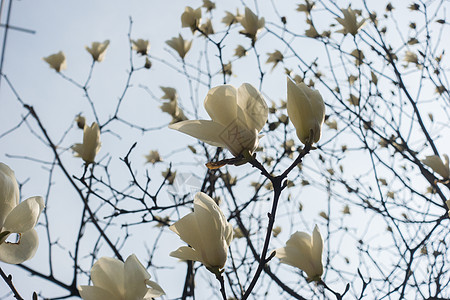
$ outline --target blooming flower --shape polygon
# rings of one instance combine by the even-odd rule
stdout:
[[[278,50],[277,50],[272,53],[268,53],[266,54],[270,56],[268,58],[266,62],[267,63],[272,63],[274,64],[272,68],[272,70],[276,67],[278,63],[283,61],[284,57],[282,53]]]
[[[189,120],[170,125],[169,127],[199,139],[213,146],[228,148],[234,156],[238,156],[246,151],[253,153],[257,147],[259,142],[258,134],[266,122],[268,117],[268,108],[266,103],[261,94],[250,84],[245,83],[237,89],[230,85],[224,85],[216,87],[210,90],[207,95],[204,102],[204,107],[212,120]]]
[[[187,118],[182,110],[178,105],[178,99],[177,101],[176,91],[173,89],[176,93],[172,95],[170,91],[169,91],[162,97],[172,97],[169,99],[174,99],[167,102],[163,103],[160,107],[162,111],[167,113],[172,116],[172,121],[169,123],[172,124],[182,121],[187,120]]]
[[[51,68],[59,72],[62,70],[64,70],[67,68],[66,59],[66,58],[63,52],[61,51],[59,52],[51,55],[47,57],[44,57],[43,60],[47,62]]]
[[[350,54],[355,58],[355,64],[356,66],[360,66],[362,64],[365,57],[362,51],[358,49],[354,49]]]
[[[206,8],[206,11],[209,12],[216,8],[216,7],[215,3],[209,0],[203,0],[203,4],[202,7]]]
[[[310,88],[303,83],[295,84],[287,77],[287,111],[290,119],[296,129],[297,135],[301,142],[305,144],[310,140],[311,144],[318,142],[321,136],[321,129],[325,116],[325,108],[323,100],[319,92]]]
[[[137,40],[131,40],[132,44],[132,49],[136,51],[139,54],[143,55],[147,55],[150,48],[150,45],[148,40],[139,39]]]
[[[80,157],[84,160],[86,164],[94,163],[95,157],[101,147],[100,136],[100,130],[98,124],[94,122],[89,128],[86,124],[84,128],[83,143],[81,144],[79,143],[75,144],[71,147],[74,152],[75,150],[75,156]]]
[[[85,46],[86,50],[92,55],[93,60],[99,62],[103,61],[104,58],[106,53],[107,48],[110,42],[111,41],[107,40],[102,43],[98,42],[92,42],[91,47]]]
[[[244,28],[245,29],[239,32],[252,39],[253,44],[256,40],[257,33],[263,28],[264,28],[265,23],[265,19],[264,18],[260,18],[260,20],[247,6],[245,9],[245,14],[242,16],[238,16],[237,18],[238,20]]]
[[[315,6],[315,2],[310,2],[309,0],[305,0],[305,4],[298,4],[297,11],[307,13],[305,14],[309,15],[311,11],[314,7]]]
[[[18,264],[30,259],[33,257],[38,247],[39,242],[37,233],[34,228],[44,207],[44,203],[42,198],[38,196],[29,198],[24,201],[19,203],[19,188],[13,171],[6,165],[0,162],[0,261],[12,264]],[[13,233],[19,234],[17,242],[10,242],[5,240]]]
[[[190,41],[184,40],[180,33],[179,36],[180,37],[175,37],[170,40],[166,41],[166,44],[178,52],[179,55],[183,60],[185,56],[190,49],[192,45],[192,40]]]
[[[355,36],[357,33],[360,27],[365,23],[365,19],[362,20],[358,22],[356,18],[356,12],[349,7],[346,9],[341,9],[342,12],[344,16],[344,18],[336,18],[336,19],[343,27],[344,28],[336,32],[339,32],[345,34],[349,33]]]
[[[230,26],[234,23],[236,23],[238,22],[238,18],[240,15],[239,11],[237,8],[236,15],[228,11],[225,11],[225,15],[226,14],[222,19],[221,22],[225,24],[226,26]]]
[[[444,154],[443,156],[445,162],[443,162],[441,158],[436,155],[428,156],[427,155],[425,159],[421,160],[424,164],[431,168],[432,170],[440,175],[445,179],[450,177],[449,160],[448,155]]]
[[[146,300],[165,295],[164,291],[156,282],[150,281],[150,275],[134,254],[132,254],[126,259],[125,263],[119,260],[113,258],[105,257],[100,258],[91,268],[91,279],[94,286],[79,286],[78,288],[81,297],[85,300]]]
[[[407,51],[405,52],[404,61],[408,63],[406,64],[413,63],[418,64],[418,58],[416,54],[414,52],[410,51]]]
[[[233,227],[226,219],[219,207],[212,198],[203,193],[199,192],[194,196],[194,212],[187,215],[168,228],[179,235],[181,239],[192,247],[184,246],[179,248],[175,251],[171,252],[170,256],[185,260],[190,260],[202,262],[212,273],[219,274],[224,266],[227,258],[227,250],[233,238]]]
[[[312,237],[308,234],[304,232],[295,232],[286,243],[286,247],[282,248],[276,249],[276,255],[280,260],[280,262],[296,267],[304,271],[308,277],[308,281],[319,281],[323,272],[322,258],[323,242],[321,235],[316,224]]]
[[[192,7],[187,6],[186,8],[185,6],[185,10],[181,16],[182,27],[190,27],[193,34],[197,29],[201,20],[202,12],[201,14],[201,9],[200,7],[194,10]]]
[[[158,162],[162,162],[162,160],[158,151],[153,150],[152,149],[148,155],[145,155],[145,157],[147,161],[147,163],[151,163],[154,164]]]
[[[242,45],[238,45],[235,50],[235,52],[234,56],[236,56],[240,58],[247,55],[247,51]]]
[[[215,33],[211,22],[211,19],[208,18],[205,23],[201,24],[199,28],[199,29],[203,34],[207,36]]]

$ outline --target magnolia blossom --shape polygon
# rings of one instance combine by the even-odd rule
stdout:
[[[86,50],[92,55],[93,60],[99,62],[103,61],[104,58],[106,53],[107,48],[110,42],[111,41],[107,40],[102,43],[98,42],[92,42],[91,47],[85,46]]]
[[[323,246],[323,240],[316,224],[312,237],[308,234],[304,232],[295,232],[286,243],[286,247],[282,248],[276,249],[276,255],[280,260],[280,262],[296,267],[304,271],[308,277],[308,281],[319,281],[323,272],[322,258]]]
[[[84,160],[86,164],[94,163],[95,157],[101,147],[100,136],[100,130],[98,124],[94,122],[89,128],[86,124],[84,128],[83,143],[81,144],[79,143],[75,144],[71,147],[74,152],[75,150],[75,156],[80,157]]]
[[[238,20],[244,28],[245,29],[239,32],[252,39],[253,44],[256,40],[257,33],[265,26],[265,21],[264,17],[259,19],[247,6],[245,9],[245,14],[242,16],[238,16],[237,18]]]
[[[349,7],[346,9],[341,9],[342,12],[344,16],[344,18],[336,18],[336,19],[343,27],[344,28],[336,32],[339,32],[345,34],[349,33],[355,36],[357,33],[360,27],[365,23],[364,19],[358,22],[356,16],[356,12]]]
[[[423,163],[429,167],[435,172],[442,176],[442,177],[446,179],[450,177],[449,160],[449,159],[448,155],[444,154],[443,156],[445,162],[443,162],[441,158],[436,155],[428,156],[427,155],[425,159],[421,160],[422,162]]]
[[[234,56],[236,56],[240,58],[247,55],[247,51],[242,45],[238,45],[235,50],[235,52]]]
[[[172,120],[169,124],[173,124],[178,122],[187,120],[187,118],[182,110],[178,105],[178,102],[176,92],[174,88],[175,93],[173,95],[171,91],[167,90],[166,94],[163,96],[163,99],[174,99],[167,102],[163,103],[160,107],[163,112],[167,113],[172,116]],[[171,97],[169,98],[164,98],[165,97]],[[164,90],[162,86],[161,88]]]
[[[179,235],[181,239],[191,246],[184,246],[170,253],[170,256],[185,260],[198,261],[202,263],[213,273],[219,274],[224,266],[227,258],[227,250],[233,238],[233,227],[226,219],[219,207],[212,198],[203,193],[199,192],[194,196],[194,212],[187,215],[168,228]]]
[[[404,61],[408,63],[406,64],[413,63],[417,64],[418,62],[418,58],[416,54],[413,52],[411,51],[407,51],[405,52]]]
[[[84,129],[86,122],[86,121],[85,117],[80,114],[78,114],[75,119],[75,123],[76,122],[79,129]]]
[[[203,0],[203,4],[202,7],[206,8],[206,11],[209,12],[216,8],[216,7],[215,3],[209,0]]]
[[[147,161],[147,163],[151,163],[154,164],[158,162],[162,162],[162,160],[158,151],[156,150],[151,150],[149,154],[147,155],[145,155],[145,157]]]
[[[132,49],[136,51],[139,54],[143,55],[147,55],[150,48],[150,44],[148,40],[139,39],[137,40],[131,40],[132,44]]]
[[[192,40],[190,41],[184,40],[180,33],[179,36],[180,37],[175,37],[170,40],[166,41],[166,44],[175,50],[179,55],[183,60],[185,56],[190,49],[192,45]]]
[[[315,6],[315,2],[310,2],[309,0],[305,0],[305,4],[298,4],[297,11],[307,13],[305,14],[309,15],[311,11],[314,7]]]
[[[200,23],[202,14],[201,12],[201,8],[200,7],[194,10],[192,7],[188,6],[184,8],[186,9],[185,10],[181,16],[182,27],[189,27],[193,33],[196,31]]]
[[[354,49],[350,54],[355,58],[355,65],[358,66],[362,64],[365,57],[362,51],[358,49]]]
[[[119,260],[113,258],[105,257],[100,258],[91,268],[91,279],[94,286],[79,286],[78,288],[81,297],[85,300],[149,300],[166,294],[156,282],[150,281],[150,275],[134,254],[132,254],[126,259],[125,263]]]
[[[312,143],[318,142],[321,136],[321,129],[325,116],[325,107],[324,102],[319,92],[308,87],[306,84],[302,83],[296,84],[287,77],[287,111],[290,119],[296,129],[297,135],[301,142],[305,144],[309,141]]]
[[[234,23],[236,23],[238,22],[238,18],[240,15],[238,8],[236,14],[236,15],[228,11],[225,11],[225,15],[226,14],[222,19],[221,22],[225,24],[226,26],[230,26]]]
[[[278,63],[283,61],[284,57],[282,53],[278,50],[277,50],[272,53],[268,53],[266,54],[270,56],[268,58],[266,62],[267,63],[272,63],[274,64],[272,68],[272,70],[276,67]]]
[[[67,68],[66,59],[66,58],[63,52],[61,51],[59,52],[51,55],[47,57],[44,57],[43,60],[47,62],[51,68],[59,72],[62,70],[64,70]]]
[[[31,197],[24,201],[19,203],[19,188],[13,171],[6,165],[0,162],[0,261],[12,264],[18,264],[30,259],[33,257],[38,247],[39,242],[37,233],[34,228],[44,207],[44,203],[42,197]],[[18,234],[18,240],[14,242],[5,241],[12,233]]]
[[[185,121],[170,125],[169,128],[177,130],[197,138],[210,145],[229,149],[232,154],[237,157],[245,152],[253,153],[257,148],[259,141],[258,134],[266,122],[268,117],[268,108],[266,103],[261,94],[250,84],[245,83],[237,89],[230,85],[224,85],[216,87],[210,90],[207,95],[204,102],[204,107],[212,120],[193,120]]]
[[[201,24],[199,28],[199,29],[203,34],[207,36],[215,33],[211,22],[211,19],[208,18],[205,23]]]
[[[317,31],[315,27],[314,28],[313,24],[310,24],[310,25],[309,29],[305,30],[305,34],[307,37],[314,38],[320,37],[320,35]]]
[[[163,99],[167,99],[171,101],[176,100],[177,98],[177,92],[175,88],[170,87],[166,87],[160,86],[160,88],[164,93],[164,95],[160,98]]]

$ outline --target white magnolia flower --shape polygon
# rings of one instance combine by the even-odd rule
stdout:
[[[98,42],[92,42],[91,47],[85,46],[86,50],[92,55],[93,60],[99,62],[103,61],[104,58],[106,53],[107,48],[110,42],[111,41],[107,40],[102,43]]]
[[[278,50],[276,50],[272,53],[267,53],[268,57],[269,56],[266,62],[267,64],[272,63],[274,64],[272,68],[272,70],[276,67],[278,63],[282,62],[284,58],[283,54]]]
[[[180,37],[175,37],[170,40],[167,40],[166,43],[168,45],[176,51],[183,60],[185,56],[190,49],[192,45],[192,41],[184,40],[180,33],[179,36]]]
[[[234,56],[238,56],[236,57],[240,58],[247,55],[247,51],[242,45],[238,45],[235,50],[235,52]]]
[[[276,249],[276,255],[280,260],[280,262],[296,267],[304,271],[308,277],[308,281],[319,281],[323,272],[322,258],[323,246],[323,240],[316,224],[312,237],[308,234],[304,232],[295,232],[286,243],[286,247],[282,248]]]
[[[321,129],[325,116],[325,106],[322,98],[319,92],[310,88],[302,82],[303,83],[296,84],[287,77],[287,111],[290,119],[296,129],[297,135],[302,143],[306,144],[310,137],[312,132],[311,144],[318,142],[321,136]]]
[[[225,11],[225,15],[226,14],[222,19],[221,22],[225,24],[226,26],[230,26],[233,24],[238,22],[238,18],[240,15],[238,8],[236,11],[236,15],[228,11]]]
[[[132,44],[132,49],[136,51],[139,54],[143,55],[147,55],[150,48],[150,44],[148,40],[139,39],[137,40],[131,40]]]
[[[166,294],[156,282],[150,281],[150,275],[134,254],[132,254],[126,259],[125,263],[119,260],[113,258],[105,257],[100,258],[91,268],[91,279],[94,286],[79,286],[78,288],[81,297],[85,300],[149,300]]]
[[[199,139],[213,146],[227,148],[236,157],[248,150],[252,154],[257,148],[259,141],[258,133],[262,129],[268,118],[268,108],[266,103],[261,94],[250,84],[245,83],[237,89],[230,85],[224,85],[216,87],[210,90],[207,95],[204,102],[204,107],[212,120],[193,120],[185,121],[170,125],[169,127],[187,134]]]
[[[44,203],[42,197],[31,197],[24,201],[19,203],[19,188],[13,171],[6,165],[0,162],[0,261],[12,264],[18,264],[30,259],[33,257],[38,247],[39,242],[37,233],[34,228],[44,207]],[[17,242],[10,242],[5,240],[13,233],[19,234]]]
[[[421,160],[422,162],[423,163],[429,167],[435,172],[442,176],[442,177],[446,179],[450,177],[449,160],[449,159],[448,155],[444,154],[443,156],[445,162],[443,162],[441,158],[436,155],[428,156],[427,155],[425,159]]]
[[[82,144],[78,143],[73,145],[71,148],[75,153],[75,157],[81,157],[87,164],[94,163],[95,157],[99,151],[101,147],[100,136],[100,130],[98,124],[94,122],[90,127],[86,125],[84,126],[83,142]]]
[[[169,227],[173,232],[179,235],[181,239],[192,247],[184,246],[179,248],[175,251],[171,252],[170,256],[185,260],[198,261],[202,263],[213,273],[218,274],[224,266],[226,261],[228,248],[233,238],[233,227],[226,219],[219,207],[212,198],[203,193],[199,192],[194,196],[194,212],[187,215],[174,224]]]
[[[66,59],[66,58],[63,52],[61,51],[59,52],[51,55],[47,57],[44,57],[43,60],[47,62],[51,68],[59,72],[62,70],[64,70],[67,68]]]
[[[185,10],[181,16],[182,27],[189,27],[193,33],[196,31],[200,23],[202,14],[201,12],[201,8],[200,7],[194,10],[192,7],[188,6],[184,8],[186,9]]]
[[[365,23],[365,19],[362,20],[358,22],[357,20],[355,11],[349,7],[346,9],[341,9],[342,12],[344,16],[344,18],[336,18],[336,19],[343,27],[344,28],[336,32],[339,32],[345,34],[349,33],[355,36],[357,33],[360,27]]]
[[[177,98],[177,92],[175,88],[170,87],[166,87],[160,86],[160,88],[164,93],[164,95],[160,98],[163,99],[167,99],[171,101],[176,100]]]
[[[199,29],[204,35],[208,36],[215,33],[215,32],[212,25],[211,21],[212,20],[208,18],[204,23],[200,25]]]
[[[251,38],[253,43],[256,41],[256,37],[258,33],[265,25],[265,19],[263,18],[258,18],[247,6],[245,9],[245,14],[242,16],[238,16],[237,18],[238,20],[244,28],[245,29],[239,32],[243,34],[248,37]]]
[[[147,161],[147,163],[151,163],[154,164],[158,162],[162,162],[162,160],[158,151],[156,150],[151,150],[149,154],[147,155],[145,155],[145,157]]]
[[[169,124],[173,124],[178,122],[187,120],[187,118],[184,114],[183,110],[178,106],[178,101],[175,93],[173,100],[163,103],[160,107],[163,112],[167,113],[172,116],[172,120]]]

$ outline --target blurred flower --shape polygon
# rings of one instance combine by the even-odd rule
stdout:
[[[173,184],[176,177],[176,171],[171,171],[169,167],[166,171],[164,171],[161,173],[164,178],[166,179],[170,186],[171,185]]]
[[[78,288],[81,297],[85,300],[141,300],[152,299],[166,294],[156,282],[150,281],[150,275],[134,254],[132,254],[126,259],[125,263],[119,260],[113,258],[105,257],[100,258],[91,268],[91,279],[94,286],[79,286]]]
[[[315,27],[311,24],[310,23],[310,27],[306,30],[305,31],[305,35],[308,37],[312,38],[316,38],[321,36],[317,31]]]
[[[427,155],[425,159],[421,160],[421,162],[429,167],[435,172],[442,176],[445,180],[446,179],[450,177],[449,162],[449,160],[448,155],[444,154],[443,156],[445,162],[443,162],[441,158],[436,155],[428,156]]]
[[[177,130],[201,140],[213,146],[227,148],[236,157],[245,152],[253,153],[257,147],[259,142],[258,134],[266,122],[268,117],[268,108],[265,101],[260,93],[250,84],[244,83],[237,89],[230,85],[224,85],[216,87],[210,90],[207,95],[204,102],[204,107],[212,120],[193,120],[185,121],[170,125],[169,128]]]
[[[378,79],[376,75],[372,70],[371,73],[371,80],[376,86],[378,83]]]
[[[110,42],[109,40],[105,40],[103,43],[97,42],[92,42],[91,47],[85,46],[85,48],[92,56],[93,60],[99,62],[103,61],[104,58],[106,53],[107,48]]]
[[[182,27],[185,28],[185,27],[189,27],[193,33],[196,31],[200,23],[202,14],[201,12],[201,8],[200,7],[194,10],[192,7],[186,5],[185,10],[181,16]]]
[[[304,232],[295,232],[286,243],[286,247],[282,248],[276,249],[276,255],[280,260],[280,262],[296,267],[304,271],[308,276],[307,281],[320,281],[323,270],[322,260],[323,242],[321,235],[316,224],[312,237],[308,234]]]
[[[228,11],[225,11],[226,16],[222,18],[222,24],[223,22],[226,26],[230,26],[234,23],[236,23],[238,22],[238,18],[240,15],[239,10],[237,10],[236,15]]]
[[[145,155],[145,157],[147,161],[147,163],[151,163],[154,164],[158,162],[162,162],[162,160],[158,151],[153,150],[152,149],[148,155]]]
[[[418,64],[418,58],[416,54],[411,51],[407,51],[405,52],[404,61],[408,63],[407,64],[411,63]]]
[[[325,219],[325,220],[329,220],[329,218],[327,214],[323,211],[322,210],[319,214],[319,216]]]
[[[149,69],[151,68],[152,64],[148,57],[146,57],[145,61],[144,68]]]
[[[71,148],[75,153],[75,157],[80,157],[84,160],[86,164],[94,163],[95,157],[99,151],[101,147],[100,136],[100,130],[98,124],[94,122],[90,127],[86,125],[84,126],[83,142],[82,144],[78,143],[73,145]]]
[[[308,16],[313,8],[314,8],[315,2],[307,0],[305,0],[305,4],[298,4],[297,11],[306,13]]]
[[[358,49],[354,49],[350,54],[355,58],[355,65],[357,66],[361,66],[359,65],[363,64],[363,60],[365,57],[362,51]]]
[[[345,205],[342,212],[344,214],[350,214],[350,207],[347,205]]]
[[[232,66],[231,62],[227,62],[229,63],[223,65],[222,73],[227,75],[230,76],[232,75]]]
[[[139,54],[143,55],[147,55],[150,48],[150,45],[148,40],[139,39],[137,40],[131,40],[132,44],[132,49],[136,51]]]
[[[325,121],[325,123],[328,127],[330,129],[338,130],[337,123],[337,121],[335,120],[329,120],[329,119]]]
[[[240,31],[240,33],[252,39],[252,44],[254,44],[256,40],[257,33],[263,28],[264,28],[265,23],[265,19],[263,18],[259,18],[247,7],[246,6],[244,16],[240,16],[239,15],[238,20],[244,28],[245,29]]]
[[[199,28],[202,33],[207,36],[208,36],[215,33],[211,22],[211,19],[208,18],[205,23],[201,24]]]
[[[175,37],[170,40],[167,40],[166,43],[168,45],[176,51],[177,51],[179,55],[183,60],[185,56],[190,49],[192,45],[192,41],[184,40],[180,33],[179,36],[179,38]]]
[[[226,219],[219,207],[209,196],[200,192],[194,196],[194,212],[187,215],[171,226],[169,228],[174,232],[191,247],[185,246],[179,248],[175,251],[171,252],[170,256],[185,260],[200,261],[210,271],[218,276],[226,263],[228,248],[233,238],[233,227]]]
[[[350,95],[349,99],[346,100],[348,101],[350,105],[357,106],[359,105],[359,101],[360,101],[359,97],[353,96],[355,95],[351,94]]]
[[[280,226],[277,226],[273,228],[272,231],[273,236],[276,237],[281,233],[282,229]]]
[[[209,12],[216,8],[216,7],[215,3],[209,0],[203,0],[203,4],[202,7],[206,8],[206,11]]]
[[[297,135],[301,142],[305,144],[310,140],[311,144],[318,142],[321,136],[321,127],[324,121],[325,115],[325,108],[323,100],[319,92],[309,88],[303,83],[295,84],[287,77],[287,109],[289,118],[296,129]]]
[[[51,68],[58,72],[67,68],[66,59],[66,58],[63,52],[61,51],[59,52],[51,55],[47,57],[44,57],[43,60],[47,62]]]
[[[233,238],[241,239],[240,238],[246,237],[245,236],[242,231],[239,227],[235,227],[234,229],[233,227],[233,233],[234,231]]]
[[[357,20],[355,11],[349,7],[346,9],[341,9],[342,12],[344,16],[344,18],[336,18],[336,19],[343,27],[344,28],[336,32],[344,33],[342,34],[346,35],[348,33],[349,33],[355,36],[357,33],[360,27],[365,23],[365,19],[362,20],[358,22]]]
[[[178,105],[178,101],[175,97],[175,100],[173,100],[163,103],[160,107],[162,111],[169,114],[172,118],[170,124],[174,124],[183,121],[187,120],[187,118],[182,110]]]
[[[160,88],[164,93],[164,95],[160,98],[163,99],[167,99],[171,101],[176,100],[177,98],[177,93],[175,88],[170,87],[166,87],[160,86]]]
[[[283,61],[284,57],[282,53],[278,50],[277,50],[272,53],[267,53],[268,57],[269,56],[266,62],[267,64],[272,63],[274,64],[272,68],[272,70],[276,67],[278,63]]]
[[[19,188],[14,173],[6,164],[0,163],[0,261],[11,264],[19,264],[33,257],[38,247],[39,242],[37,233],[34,228],[44,207],[44,203],[42,198],[38,196],[29,198],[19,203]],[[13,233],[18,234],[19,239],[15,242],[10,242],[5,240]]]
[[[235,48],[235,52],[234,56],[236,56],[240,58],[247,55],[247,51],[242,45],[238,45],[236,49]]]
[[[75,119],[75,123],[76,122],[79,129],[84,129],[86,121],[85,117],[80,114],[78,114]]]

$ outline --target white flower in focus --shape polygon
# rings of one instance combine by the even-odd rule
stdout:
[[[344,18],[336,18],[336,19],[343,27],[344,28],[336,32],[344,33],[342,34],[346,35],[348,32],[354,36],[356,35],[360,27],[365,23],[365,19],[362,20],[358,22],[356,16],[356,12],[349,7],[346,9],[341,9],[342,12],[344,16]]]
[[[102,43],[98,42],[92,42],[91,47],[85,46],[86,50],[92,55],[93,60],[99,62],[103,61],[104,58],[106,53],[107,48],[110,42],[111,41],[107,40]]]
[[[131,40],[132,44],[132,49],[136,51],[138,54],[143,55],[147,55],[150,48],[150,44],[148,40],[139,39],[137,40]]]
[[[297,135],[301,142],[306,144],[310,138],[312,143],[317,143],[321,136],[321,129],[325,116],[325,107],[324,102],[319,92],[310,88],[303,83],[295,84],[287,77],[287,111],[290,119],[296,129]]]
[[[444,154],[443,156],[445,162],[443,162],[441,158],[436,155],[428,156],[427,155],[425,159],[421,160],[423,164],[427,165],[429,167],[435,172],[442,176],[445,180],[446,179],[450,177],[449,163],[449,159],[448,155]]]
[[[192,7],[188,6],[184,8],[186,9],[185,10],[181,16],[182,27],[189,27],[193,33],[196,31],[200,23],[202,14],[201,12],[201,8],[200,7],[194,10]]]
[[[224,266],[227,258],[228,248],[233,238],[233,227],[226,219],[219,207],[212,198],[203,193],[199,192],[194,196],[194,212],[187,215],[168,228],[174,232],[191,247],[185,246],[179,248],[175,251],[171,252],[170,256],[185,260],[199,261],[210,271],[215,274],[218,274]]]
[[[73,145],[71,148],[75,153],[75,157],[80,157],[84,160],[86,164],[94,163],[95,157],[99,151],[101,147],[100,136],[100,130],[98,124],[94,122],[90,127],[86,125],[84,126],[83,142],[82,144],[78,143]]]
[[[247,6],[245,9],[245,14],[242,16],[238,16],[237,18],[238,20],[244,28],[245,29],[239,32],[252,39],[252,43],[254,44],[256,40],[256,37],[258,33],[265,25],[265,19],[263,18],[258,18]]]
[[[179,36],[180,37],[175,37],[170,40],[167,40],[166,43],[168,45],[176,51],[183,60],[185,56],[190,49],[192,45],[192,41],[184,40],[180,33]]]
[[[323,272],[322,258],[323,242],[321,235],[316,224],[312,237],[308,234],[304,232],[295,232],[286,243],[286,247],[282,248],[276,249],[276,255],[280,260],[280,262],[296,267],[302,270],[307,274],[309,282],[314,281],[319,281]]]
[[[105,257],[100,258],[91,268],[91,279],[94,286],[79,286],[78,288],[81,297],[85,300],[149,300],[166,294],[156,282],[150,281],[150,275],[134,254],[132,254],[126,259],[125,263],[119,260],[113,258]]]
[[[237,89],[230,85],[224,85],[213,88],[208,92],[204,102],[204,107],[212,120],[193,120],[185,121],[170,125],[169,128],[177,130],[201,140],[213,146],[227,148],[236,157],[246,151],[253,153],[257,148],[259,141],[258,133],[262,129],[268,118],[268,108],[266,103],[261,94],[250,84],[244,83]]]
[[[43,60],[47,62],[51,68],[58,72],[67,68],[66,59],[66,58],[63,52],[61,51],[59,52],[51,55],[47,57],[44,57]]]
[[[39,242],[37,233],[34,228],[44,207],[44,203],[42,197],[33,197],[29,198],[24,201],[19,203],[19,188],[13,171],[6,165],[0,162],[0,261],[11,264],[19,264],[33,257],[38,247]],[[9,235],[14,233],[18,234],[18,240],[15,242],[6,241]]]

